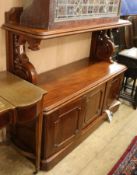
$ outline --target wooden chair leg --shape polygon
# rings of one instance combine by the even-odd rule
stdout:
[[[124,86],[125,77],[124,77],[122,82],[121,91],[123,90]]]
[[[127,82],[128,82],[128,78],[126,77],[125,76],[124,82],[124,87],[123,85],[124,88],[124,92],[126,90]]]
[[[133,83],[132,87],[131,96],[133,96],[135,89],[136,81],[136,77],[134,80],[133,78]]]
[[[136,87],[134,99],[134,103],[133,106],[135,110],[137,107],[137,87]]]

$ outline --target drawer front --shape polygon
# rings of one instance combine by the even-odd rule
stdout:
[[[43,141],[46,143],[43,143],[44,154],[46,157],[58,151],[65,146],[73,141],[77,136],[82,126],[82,118],[84,110],[84,101],[80,99],[76,99],[78,100],[72,102],[68,104],[56,111],[49,115],[44,115],[44,124]]]

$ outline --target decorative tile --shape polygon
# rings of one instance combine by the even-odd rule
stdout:
[[[110,17],[117,16],[119,7],[120,0],[55,0],[55,15],[54,20],[55,22],[66,21],[84,19],[91,19],[96,17],[106,17],[106,16]]]

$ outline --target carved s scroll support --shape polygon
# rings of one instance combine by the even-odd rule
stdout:
[[[29,45],[30,50],[31,49],[34,50],[38,50],[39,48],[40,41],[39,40],[35,40],[33,41],[32,39],[28,38],[26,38],[23,36],[14,35],[14,61],[13,59],[14,70],[13,70],[15,74],[28,81],[34,83],[32,84],[36,84],[37,82],[37,73],[32,63],[30,63],[29,59],[26,54],[25,47],[27,41]]]
[[[115,47],[114,43],[111,41],[107,34],[107,31],[101,31],[97,32],[93,32],[92,37],[91,53],[91,57],[94,62],[99,61],[106,61],[111,63],[113,62],[111,58],[112,55],[114,51]]]

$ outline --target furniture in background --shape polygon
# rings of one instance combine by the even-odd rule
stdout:
[[[43,111],[43,98],[46,91],[14,75],[10,73],[5,71],[6,72],[0,72],[0,124],[0,129],[9,125],[12,125],[13,127],[17,124],[24,125],[22,124],[27,124],[32,121],[36,121],[35,127],[36,133],[34,137],[34,141],[35,149],[34,153],[30,152],[27,152],[27,153],[22,150],[20,150],[21,153],[30,158],[34,158],[36,167],[36,172],[38,171],[40,167],[41,145],[42,129]]]
[[[120,20],[118,18],[119,1],[115,1],[114,6],[110,3],[106,4],[103,0],[105,10],[101,12],[97,18],[93,18],[92,14],[92,10],[90,11],[92,18],[89,24],[85,21],[83,19],[79,20],[77,15],[71,14],[67,22],[67,18],[63,19],[59,17],[55,16],[56,19],[49,24],[49,16],[42,16],[41,21],[35,20],[36,15],[30,21],[34,23],[30,27],[27,20],[34,12],[37,4],[41,5],[39,13],[39,17],[43,14],[42,11],[49,8],[49,4],[46,0],[34,1],[25,11],[21,8],[15,8],[6,14],[6,21],[3,27],[6,31],[7,64],[7,70],[29,81],[46,90],[48,93],[44,99],[43,114],[43,123],[41,153],[41,169],[48,170],[55,165],[81,142],[107,118],[106,109],[115,112],[118,108],[119,104],[117,102],[123,77],[126,67],[117,63],[112,63],[111,58],[114,49],[114,45],[108,36],[106,31],[109,29],[122,27],[126,25],[130,25],[130,21]],[[41,40],[43,40],[78,34],[88,32],[92,32],[92,43],[89,58],[84,58],[81,60],[38,75],[34,66],[30,62],[25,49],[28,42],[28,47],[32,50],[39,50]],[[35,133],[34,126],[35,122],[33,121],[26,125],[16,124],[14,128],[12,128],[12,138],[17,145],[26,151],[34,151],[34,137]],[[93,3],[93,10],[97,6],[96,2]],[[117,7],[114,11],[114,14],[112,6]],[[106,16],[110,13],[111,13],[110,18]],[[107,14],[105,9],[109,10]],[[61,20],[63,21],[57,22],[56,20]],[[86,7],[83,2],[82,6]],[[28,17],[28,13],[32,14]],[[21,25],[20,22],[20,15],[21,17]],[[72,0],[72,7],[74,5]],[[62,1],[65,3],[68,1]],[[72,9],[71,12],[75,12]]]
[[[137,74],[137,48],[134,47],[130,49],[126,49],[122,51],[118,54],[118,62],[127,66],[128,69],[126,71],[124,75],[124,77],[122,87],[120,94],[120,97],[132,103],[135,110],[137,106],[137,88],[136,84]]]
[[[122,87],[120,95],[120,97],[132,103],[134,108],[136,109],[137,105],[137,89],[136,85],[137,73],[137,35],[137,16],[136,15],[132,15],[128,16],[125,16],[122,18],[130,20],[132,24],[131,26],[127,26],[121,30],[119,31],[119,35],[118,35],[120,43],[119,41],[119,50],[120,50],[117,56],[117,61],[122,64],[126,65],[128,69],[127,70],[124,75],[124,78]]]
[[[123,45],[123,49],[125,48],[127,49],[133,47],[137,47],[137,15],[128,15],[126,16],[122,16],[121,19],[129,20],[130,21],[132,25],[129,26],[124,28],[123,32],[122,34],[122,30],[120,33],[121,37],[121,41],[123,38],[123,42],[122,42],[124,46]]]

